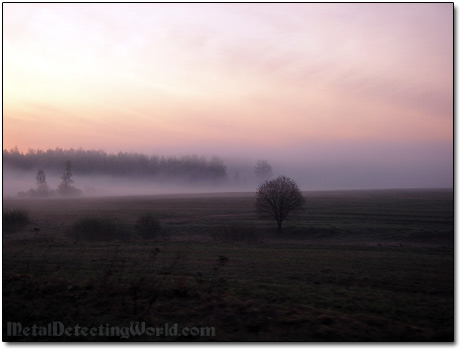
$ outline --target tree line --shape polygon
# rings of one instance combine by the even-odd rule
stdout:
[[[204,156],[190,155],[179,157],[149,156],[139,153],[120,152],[116,154],[105,152],[101,150],[89,150],[75,149],[64,150],[60,148],[44,150],[30,150],[26,153],[21,152],[17,148],[9,150],[3,150],[3,164],[8,167],[20,170],[34,171],[38,168],[56,173],[62,171],[62,164],[68,161],[72,162],[74,173],[80,175],[102,175],[125,176],[152,177],[159,179],[180,179],[192,182],[196,181],[223,180],[227,178],[227,170],[223,161],[217,156],[207,160]]]

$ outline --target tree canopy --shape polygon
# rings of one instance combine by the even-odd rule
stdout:
[[[270,219],[274,219],[277,223],[278,230],[281,231],[282,227],[282,222],[288,218],[290,214],[302,208],[305,204],[305,200],[297,184],[290,178],[284,176],[280,176],[273,180],[267,180],[262,184],[259,187],[256,194],[256,200],[255,207],[259,215],[263,218]]]

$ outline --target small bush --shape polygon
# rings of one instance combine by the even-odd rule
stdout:
[[[212,232],[210,235],[213,241],[224,242],[240,242],[255,243],[261,241],[260,235],[254,228],[250,227],[235,225],[231,225],[229,226],[223,227],[218,230]]]
[[[147,240],[157,238],[160,233],[161,229],[160,223],[156,217],[151,213],[146,213],[139,217],[136,223],[135,229],[140,238]]]
[[[78,220],[72,225],[71,234],[77,241],[103,241],[126,240],[130,239],[130,234],[125,224],[116,219],[112,218],[85,217]]]
[[[2,223],[3,231],[7,233],[10,232],[15,232],[22,228],[26,227],[30,223],[30,219],[28,213],[28,212],[20,210],[4,210],[2,213]]]

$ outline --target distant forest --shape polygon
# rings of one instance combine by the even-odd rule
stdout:
[[[202,156],[192,155],[178,157],[150,156],[138,153],[128,153],[108,154],[100,150],[76,150],[72,149],[64,150],[59,148],[46,150],[30,150],[26,153],[21,152],[16,148],[9,150],[3,150],[3,166],[8,168],[27,171],[36,171],[40,169],[54,173],[62,173],[66,161],[71,160],[73,173],[77,175],[108,175],[124,177],[148,177],[163,180],[173,180],[180,179],[192,182],[209,181],[221,181],[227,178],[226,166],[220,158],[214,156],[209,160]]]

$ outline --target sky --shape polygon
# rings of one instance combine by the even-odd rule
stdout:
[[[294,174],[308,170],[339,185],[341,170],[355,181],[353,186],[380,187],[453,187],[453,3],[381,4],[88,4],[26,4],[4,3],[3,8],[3,149],[16,147],[25,152],[29,149],[67,148],[100,149],[107,152],[130,151],[166,155],[200,154],[228,158],[267,159],[281,169],[290,168]]]

